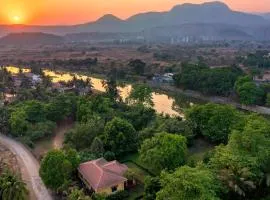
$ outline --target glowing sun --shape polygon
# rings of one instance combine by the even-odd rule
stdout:
[[[12,19],[13,23],[18,24],[21,22],[21,17],[17,15],[13,16]]]

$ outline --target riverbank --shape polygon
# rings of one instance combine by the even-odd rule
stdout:
[[[209,102],[220,104],[225,104],[233,106],[239,109],[240,109],[261,114],[266,115],[270,115],[270,108],[261,106],[251,106],[243,105],[234,101],[233,101],[230,99],[225,97],[215,96],[206,96],[199,92],[190,90],[184,90],[173,86],[168,84],[158,84],[158,85],[151,83],[153,82],[148,82],[149,86],[150,86],[154,89],[158,89],[163,91],[164,92],[172,92],[176,93],[204,101]]]

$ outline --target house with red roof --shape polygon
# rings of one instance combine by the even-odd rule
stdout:
[[[109,195],[125,189],[125,185],[127,184],[128,180],[123,175],[127,172],[128,168],[125,164],[122,164],[117,161],[113,161],[109,162],[103,158],[99,158],[101,159],[94,160],[80,164],[78,168],[79,176],[80,178],[88,188],[90,190],[96,193],[101,193]]]

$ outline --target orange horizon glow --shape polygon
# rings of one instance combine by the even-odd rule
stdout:
[[[0,0],[0,24],[18,24],[41,25],[64,25],[77,24],[94,21],[105,14],[112,14],[122,19],[125,19],[135,14],[144,12],[155,11],[167,11],[176,5],[186,3],[202,3],[210,0],[108,0],[35,0]],[[254,2],[254,0],[223,0],[222,2],[226,3],[231,9],[246,12],[270,12],[270,0],[261,0]]]

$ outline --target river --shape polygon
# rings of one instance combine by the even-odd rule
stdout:
[[[175,103],[175,99],[166,94],[157,92],[153,92],[152,96],[153,98],[154,108],[158,113],[162,113],[166,114],[179,116],[183,117],[185,115],[184,114],[181,108]],[[90,79],[93,86],[93,89],[103,92],[105,92],[105,88],[104,88],[102,83],[103,79],[91,77],[92,76],[81,75],[77,73],[72,73],[56,71],[48,70],[44,70],[44,74],[52,78],[52,82],[55,83],[62,81],[65,82],[72,80],[74,76],[79,79],[84,79],[82,80]],[[130,92],[132,89],[132,85],[130,84],[126,84],[126,85],[118,87],[119,92],[122,98],[125,99],[129,96]],[[9,66],[5,68],[10,72],[14,74],[20,73],[19,72],[19,67]],[[191,105],[195,102],[190,99],[185,99],[185,105]],[[23,72],[26,73],[30,72],[30,69],[22,69]]]
[[[179,96],[172,97],[166,93],[153,92],[153,96],[152,94],[154,104],[154,108],[158,113],[162,113],[166,114],[179,116],[184,117],[184,113],[183,110],[191,105],[199,102],[194,99],[183,96]],[[53,149],[61,148],[64,139],[64,135],[68,130],[72,128],[74,124],[71,122],[63,122],[59,124],[58,123],[58,127],[55,131],[55,136],[52,138],[45,138],[37,142],[33,151],[34,154],[39,160],[48,150]],[[44,70],[45,75],[51,77],[53,83],[56,83],[62,81],[66,82],[72,80],[74,76],[79,79],[85,80],[88,78],[90,78],[94,89],[105,93],[105,89],[102,83],[103,79],[91,77],[91,76],[82,75],[75,73],[62,72],[58,71]],[[127,84],[118,88],[121,96],[124,99],[128,97],[130,92],[132,89],[132,84]],[[5,68],[13,74],[19,74],[19,67],[9,66]],[[31,71],[28,69],[21,70],[25,73],[29,73]]]

